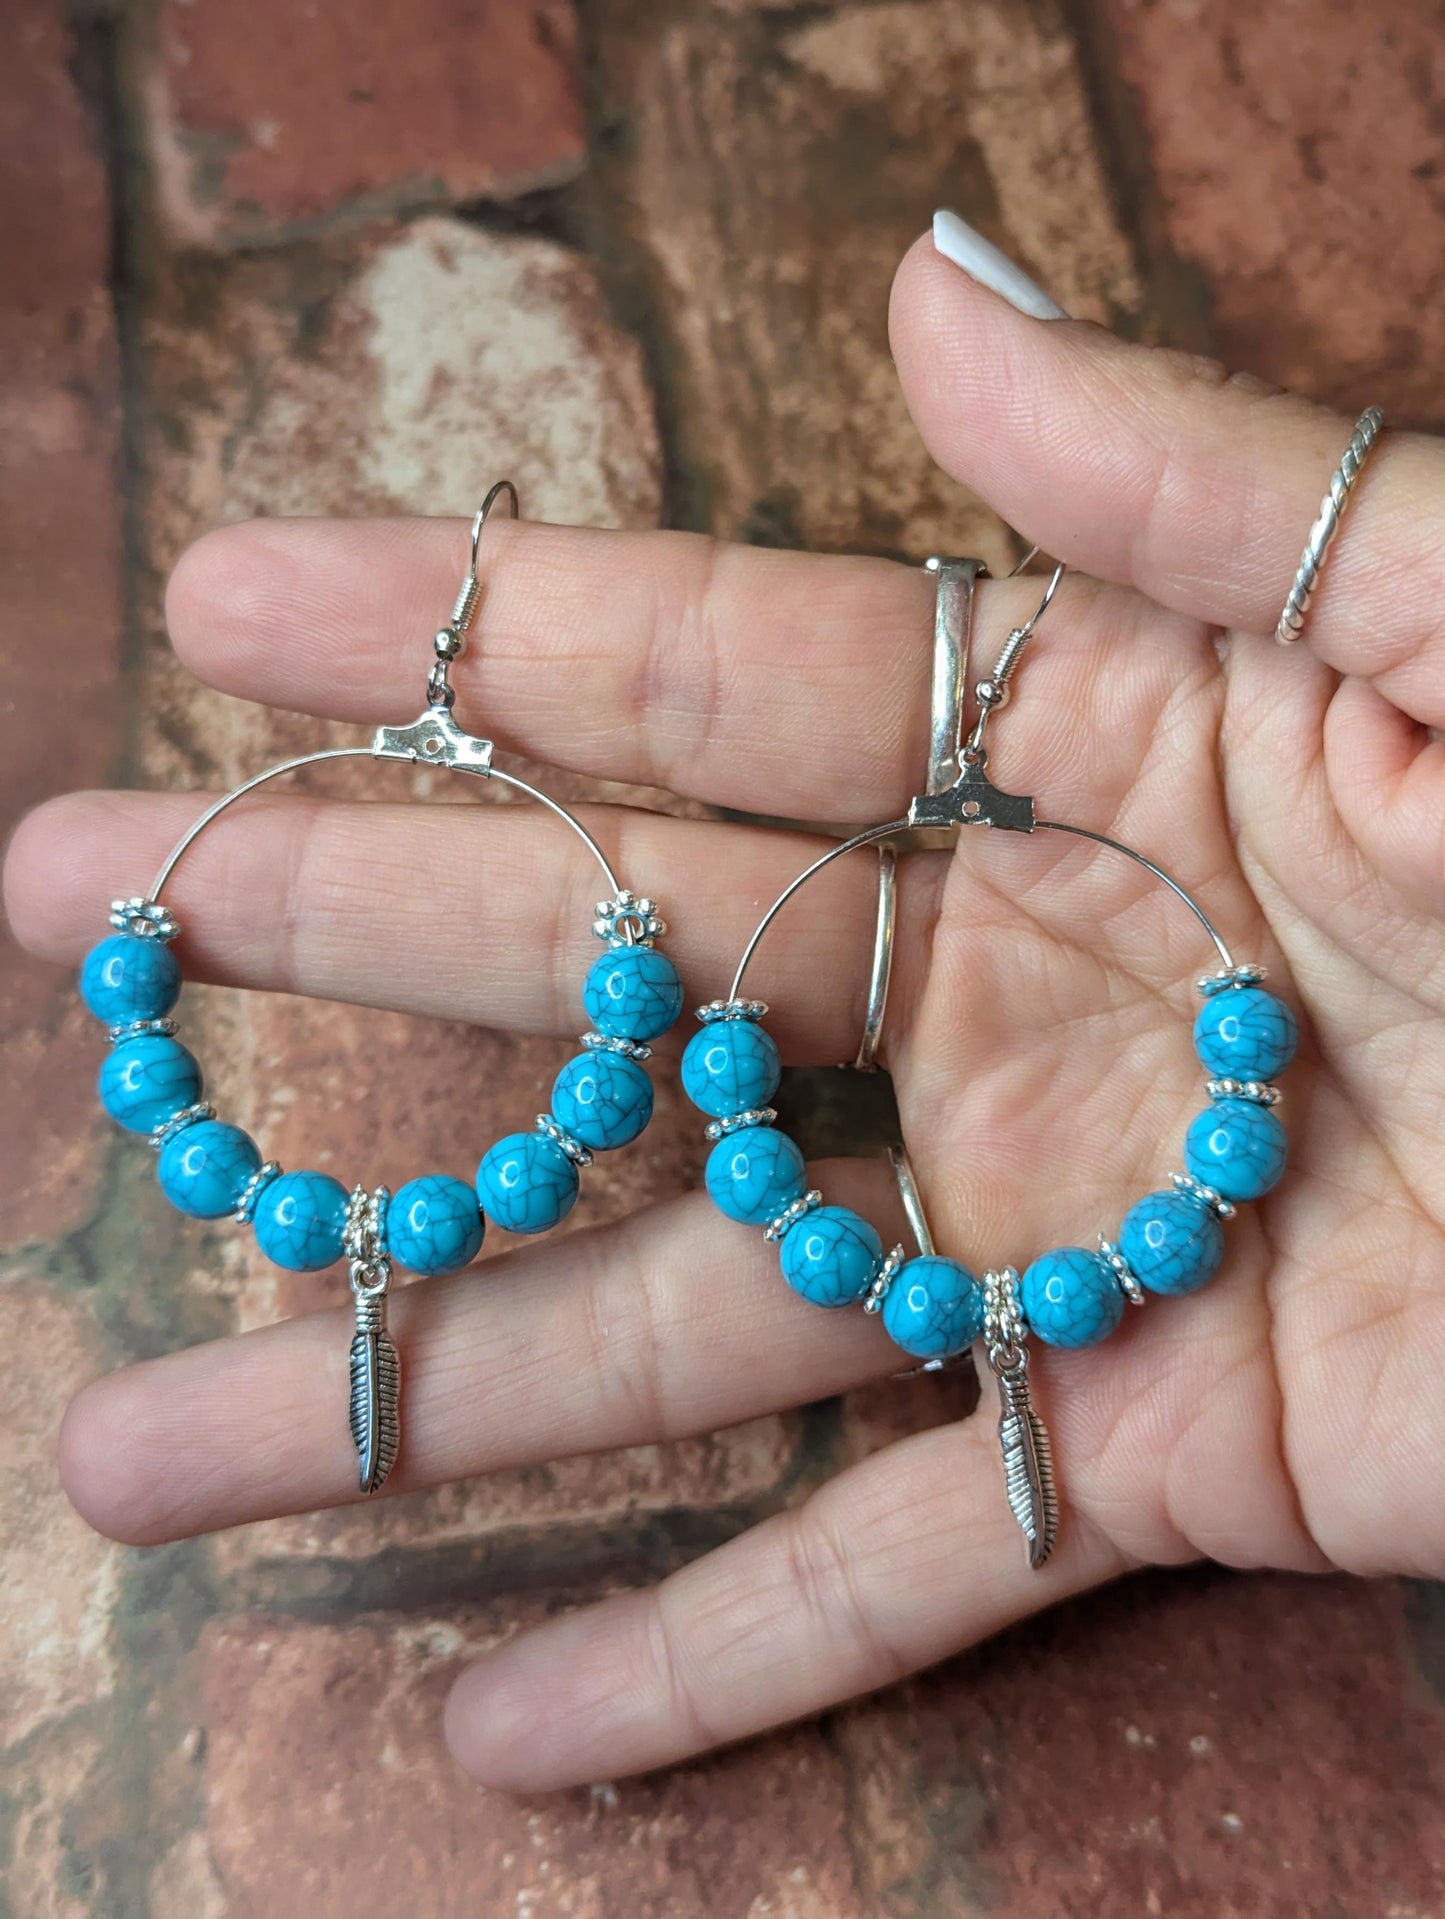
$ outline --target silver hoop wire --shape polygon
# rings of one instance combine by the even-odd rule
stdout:
[[[349,758],[382,759],[370,745],[323,750],[288,760],[258,774],[211,805],[190,827],[165,860],[148,898],[157,902],[183,856],[211,823],[238,801],[269,781],[313,764]],[[565,823],[578,835],[596,860],[614,897],[621,891],[620,884],[598,842],[570,812],[545,793],[516,776],[492,765],[482,776],[498,781],[541,804]],[[474,770],[454,767],[458,771]]]
[[[834,846],[798,875],[772,904],[747,943],[733,977],[728,997],[732,1001],[740,998],[744,978],[764,935],[785,905],[811,878],[847,853],[902,837],[910,831],[907,818],[872,827]],[[1172,891],[1188,908],[1212,942],[1225,969],[1234,968],[1233,955],[1212,921],[1187,889],[1167,871],[1135,849],[1104,834],[1062,822],[1041,820],[1034,822],[1034,831],[1057,831],[1088,840],[1111,849],[1138,864]]]

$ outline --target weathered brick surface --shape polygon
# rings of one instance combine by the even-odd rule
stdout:
[[[684,17],[638,48],[630,37],[603,38],[602,53],[637,97],[634,142],[622,167],[675,345],[680,434],[702,511],[717,531],[787,544],[1004,553],[998,522],[935,469],[906,414],[886,347],[887,296],[895,265],[938,203],[961,205],[1088,317],[1134,311],[1141,296],[1128,245],[1115,224],[1071,40],[1057,14],[991,0],[902,0],[809,17],[705,11]]]
[[[163,209],[178,240],[217,245],[265,242],[388,211],[520,193],[567,178],[584,162],[584,142],[576,66],[576,27],[569,0],[354,0],[347,5],[231,7],[212,0],[163,0],[143,92],[148,134]]]
[[[1407,0],[1385,0],[1364,11],[1349,0],[1322,0],[1302,10],[1252,6],[1245,0],[1201,0],[1183,10],[1165,0],[1103,0],[1096,10],[1106,34],[1099,53],[1133,91],[1158,185],[1161,223],[1171,245],[1205,279],[1217,348],[1233,365],[1349,407],[1380,401],[1397,414],[1439,424],[1442,412],[1439,369],[1445,345],[1445,312],[1438,297],[1438,234],[1444,210],[1438,134],[1445,105],[1445,68],[1438,11]]]
[[[207,1844],[233,1919],[267,1919],[288,1907],[325,1919],[366,1911],[447,1916],[519,1912],[569,1919],[686,1919],[705,1912],[727,1919],[774,1913],[792,1919],[864,1919],[847,1843],[848,1781],[817,1729],[773,1740],[767,1748],[647,1780],[531,1803],[480,1792],[460,1777],[437,1746],[433,1727],[450,1674],[508,1626],[501,1613],[494,1619],[379,1621],[316,1627],[260,1618],[217,1621],[205,1634],[202,1696]],[[181,1910],[161,1905],[155,1919],[182,1919]]]
[[[8,22],[0,85],[0,229],[4,235],[4,272],[0,276],[0,592],[0,818],[7,826],[24,807],[68,786],[98,783],[115,763],[119,741],[114,707],[120,620],[120,515],[114,485],[118,440],[115,331],[108,286],[109,205],[103,155],[68,70],[75,55],[58,9],[39,6]],[[89,1021],[75,1011],[71,985],[52,969],[11,954],[0,980],[0,1018],[8,1070],[31,1097],[0,1103],[0,1244],[64,1233],[84,1221],[96,1199],[101,1131],[90,1084],[98,1057]]]
[[[56,1482],[53,1459],[54,1437],[65,1402],[95,1368],[96,1332],[84,1301],[17,1273],[0,1282],[0,1350],[9,1356],[6,1372],[6,1472],[0,1476],[0,1534],[5,1540],[5,1576],[0,1588],[0,1748],[17,1746],[49,1720],[108,1696],[114,1683],[111,1613],[119,1582],[120,1551],[92,1533],[71,1509]]]

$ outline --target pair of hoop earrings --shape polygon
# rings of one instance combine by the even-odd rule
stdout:
[[[1238,964],[1197,901],[1145,855],[1086,827],[1036,818],[1032,798],[1002,792],[988,777],[987,731],[1064,571],[1057,567],[1036,613],[1008,636],[992,674],[976,685],[977,719],[963,731],[978,560],[929,560],[937,591],[929,762],[923,790],[903,815],[833,846],[784,889],[745,946],[726,997],[705,1004],[681,1065],[684,1090],[708,1118],[707,1191],[730,1220],[764,1230],[794,1291],[826,1309],[861,1305],[921,1370],[938,1370],[981,1339],[999,1387],[1006,1493],[1038,1567],[1057,1540],[1058,1508],[1048,1436],[1031,1402],[1028,1338],[1069,1349],[1096,1344],[1151,1295],[1189,1294],[1212,1278],[1224,1257],[1223,1222],[1277,1183],[1287,1158],[1273,1080],[1294,1055],[1297,1028],[1287,1005],[1261,987],[1261,968]],[[298,756],[258,774],[205,810],[166,859],[149,893],[113,903],[112,932],[84,960],[80,992],[112,1042],[98,1079],[102,1106],[125,1129],[150,1136],[163,1192],[187,1216],[247,1223],[267,1257],[290,1271],[320,1270],[346,1258],[355,1310],[350,1356],[350,1424],[362,1492],[380,1489],[400,1454],[400,1361],[385,1320],[395,1265],[428,1277],[459,1271],[479,1254],[487,1221],[517,1234],[539,1234],[567,1217],[593,1154],[633,1142],[650,1121],[654,1093],[643,1063],[683,1009],[679,972],[656,943],[667,930],[651,898],[622,886],[592,834],[559,802],[495,764],[493,744],[457,726],[450,677],[479,601],[478,542],[499,500],[517,517],[516,488],[504,480],[491,489],[472,523],[470,562],[448,623],[435,634],[425,712],[409,726],[379,728],[369,743]],[[769,1106],[783,1071],[762,1002],[742,997],[745,978],[762,938],[794,895],[835,859],[870,846],[879,853],[878,913],[864,1033],[855,1066],[873,1071],[886,1008],[894,941],[897,856],[920,847],[952,847],[965,827],[1072,833],[1133,860],[1179,897],[1211,940],[1220,964],[1197,983],[1204,1000],[1193,1028],[1209,1101],[1186,1133],[1183,1171],[1137,1204],[1098,1249],[1054,1248],[1026,1265],[975,1273],[937,1250],[905,1151],[892,1157],[916,1252],[884,1245],[869,1221],[809,1187],[804,1157]],[[183,983],[172,947],[181,925],[162,897],[182,857],[225,810],[266,783],[307,765],[366,756],[496,779],[542,804],[572,828],[598,863],[607,888],[590,929],[605,947],[586,972],[581,995],[590,1026],[531,1131],[510,1134],[483,1153],[473,1181],[439,1174],[369,1191],[316,1171],[284,1171],[204,1099],[201,1069],[169,1018]]]

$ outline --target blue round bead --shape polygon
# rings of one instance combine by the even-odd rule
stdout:
[[[1028,1327],[1041,1341],[1062,1348],[1083,1348],[1102,1341],[1118,1324],[1127,1302],[1112,1269],[1102,1256],[1075,1247],[1048,1251],[1026,1269],[1020,1283],[1019,1304]]]
[[[474,1188],[462,1180],[446,1176],[424,1176],[405,1183],[389,1200],[384,1223],[384,1237],[387,1254],[402,1266],[419,1275],[437,1276],[457,1271],[470,1264],[481,1248],[485,1226]]]
[[[1118,1249],[1143,1288],[1160,1295],[1185,1295],[1200,1288],[1217,1272],[1224,1254],[1223,1226],[1212,1208],[1184,1192],[1169,1190],[1150,1194],[1131,1209],[1120,1227]]]
[[[985,1310],[983,1290],[975,1276],[957,1262],[937,1255],[923,1255],[906,1262],[895,1275],[884,1299],[881,1315],[886,1333],[902,1350],[921,1359],[946,1358],[965,1351],[982,1334]]]
[[[1298,1046],[1298,1031],[1294,1013],[1282,1000],[1257,985],[1223,989],[1205,1000],[1194,1022],[1194,1043],[1201,1062],[1212,1077],[1245,1080],[1271,1080],[1293,1060]]]
[[[766,1225],[805,1193],[806,1169],[803,1154],[791,1139],[768,1126],[745,1127],[719,1140],[708,1157],[704,1176],[710,1196],[725,1215],[745,1225]]]
[[[580,1182],[577,1166],[559,1144],[540,1132],[507,1135],[487,1151],[479,1165],[476,1183],[482,1209],[498,1225],[515,1234],[533,1234],[547,1230],[566,1217],[578,1198]]]
[[[816,1305],[831,1308],[853,1304],[865,1295],[879,1268],[883,1255],[882,1240],[871,1224],[851,1209],[824,1205],[803,1216],[783,1234],[779,1249],[782,1274],[792,1289]]]
[[[566,1063],[553,1087],[552,1116],[561,1129],[594,1151],[618,1148],[636,1139],[649,1124],[655,1099],[649,1076],[639,1063],[615,1052],[599,1049],[586,1051]]]
[[[1189,1127],[1184,1144],[1187,1172],[1229,1200],[1236,1202],[1256,1200],[1271,1190],[1285,1170],[1288,1142],[1284,1128],[1268,1107],[1243,1099],[1221,1099],[1198,1115]]]
[[[159,1183],[167,1198],[183,1213],[199,1219],[218,1219],[233,1211],[249,1180],[262,1164],[258,1145],[241,1128],[215,1121],[197,1121],[168,1140],[160,1154],[157,1168]]]
[[[584,1005],[588,1016],[600,1034],[644,1043],[661,1035],[674,1023],[682,1010],[684,993],[679,973],[667,955],[656,949],[638,945],[615,947],[600,955],[589,970],[584,986]]]
[[[258,1244],[267,1257],[286,1270],[304,1272],[321,1270],[334,1264],[343,1254],[348,1210],[348,1193],[335,1178],[316,1171],[282,1173],[264,1187],[256,1202],[253,1224]]]
[[[90,1012],[108,1026],[122,1026],[138,1021],[163,1017],[175,1004],[182,986],[179,964],[167,943],[157,938],[118,933],[98,943],[85,958],[80,977],[80,992]]]
[[[681,1073],[684,1091],[693,1104],[713,1118],[725,1118],[765,1106],[777,1089],[781,1078],[781,1061],[775,1041],[760,1026],[749,1020],[729,1019],[710,1023],[692,1037],[683,1054]]]
[[[175,1040],[161,1035],[143,1035],[117,1045],[102,1064],[98,1082],[99,1096],[105,1111],[125,1129],[148,1134],[199,1099],[202,1082],[200,1067],[192,1054]]]

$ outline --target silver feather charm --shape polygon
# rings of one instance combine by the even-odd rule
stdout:
[[[1009,1505],[1027,1541],[1030,1569],[1040,1569],[1051,1555],[1058,1536],[1059,1511],[1049,1435],[1033,1408],[1028,1381],[1027,1331],[1019,1305],[1018,1272],[1009,1268],[984,1275],[985,1310],[984,1335],[989,1364],[999,1384],[1001,1411],[999,1433]]]
[[[351,1193],[346,1239],[355,1309],[355,1329],[350,1351],[349,1429],[358,1455],[360,1490],[368,1495],[379,1490],[395,1464],[400,1448],[400,1365],[397,1350],[386,1327],[386,1299],[392,1275],[384,1243],[384,1218],[390,1194],[381,1186],[370,1196],[359,1186]]]
[[[1029,1567],[1038,1569],[1048,1560],[1058,1537],[1059,1512],[1049,1435],[1032,1406],[1025,1366],[1021,1365],[998,1372],[1001,1406],[999,1430],[1009,1504],[1028,1543]]]
[[[360,1491],[369,1494],[379,1490],[396,1462],[400,1446],[399,1398],[400,1366],[396,1347],[386,1328],[384,1296],[363,1290],[356,1293],[356,1327],[350,1353],[350,1431],[358,1454]]]

